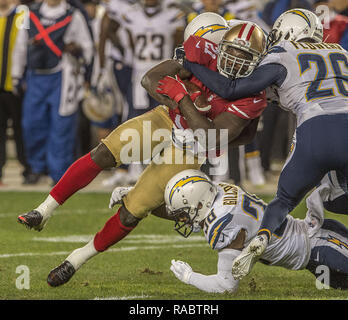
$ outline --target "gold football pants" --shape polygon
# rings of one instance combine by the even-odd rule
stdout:
[[[187,169],[199,169],[204,159],[196,157],[192,154],[175,147],[172,143],[171,136],[173,123],[169,116],[167,107],[163,106],[159,106],[142,115],[127,121],[116,128],[102,141],[112,153],[116,161],[118,166],[125,163],[124,161],[125,155],[136,153],[136,161],[149,161],[148,165],[142,174],[134,187],[123,199],[124,204],[129,212],[137,218],[144,218],[153,210],[164,204],[164,193],[167,182],[176,174]],[[129,138],[136,142],[132,152],[129,152]]]

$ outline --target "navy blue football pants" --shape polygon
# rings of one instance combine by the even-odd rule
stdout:
[[[337,114],[318,116],[307,120],[296,129],[296,138],[294,142],[292,150],[279,177],[277,193],[275,198],[270,202],[265,211],[260,230],[268,230],[270,235],[279,227],[284,220],[287,214],[291,212],[311,189],[318,185],[325,174],[332,170],[338,170],[347,180],[348,176],[348,114]],[[343,206],[348,202],[345,199]]]

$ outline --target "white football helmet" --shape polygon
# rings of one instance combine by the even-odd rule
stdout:
[[[196,17],[189,23],[185,29],[184,34],[184,41],[186,41],[191,35],[198,36],[211,41],[217,44],[220,42],[224,34],[228,29],[228,25],[226,20],[218,14],[211,12],[207,12],[200,14]]]
[[[273,26],[273,27],[268,36],[267,43],[267,49],[274,45],[278,42],[284,40],[294,41],[298,41],[306,39],[311,39],[317,42],[323,42],[323,26],[320,20],[317,15],[310,11],[305,9],[293,9],[285,12],[278,17]]]
[[[187,169],[173,176],[167,184],[164,195],[167,212],[175,221],[175,225],[174,229],[180,234],[186,238],[193,232],[197,232],[201,229],[199,224],[209,213],[217,193],[217,187],[209,178],[209,177],[199,170]]]
[[[111,90],[106,89],[102,92],[98,92],[95,90],[89,90],[86,92],[85,97],[82,104],[82,108],[85,115],[89,120],[99,123],[104,121],[112,117],[115,113],[115,99],[113,94]]]

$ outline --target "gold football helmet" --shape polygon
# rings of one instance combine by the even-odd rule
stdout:
[[[259,26],[251,22],[243,21],[230,28],[224,35],[219,45],[219,49],[217,67],[219,72],[227,77],[236,78],[241,77],[245,77],[251,74],[254,69],[260,61],[265,52],[266,44],[266,37],[263,31]]]

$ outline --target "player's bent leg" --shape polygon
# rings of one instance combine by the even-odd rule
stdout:
[[[183,170],[191,168],[198,169],[200,166],[197,159],[193,159],[193,164],[165,164],[167,163],[157,164],[152,161],[145,170],[135,186],[123,199],[124,205],[120,207],[117,213],[108,220],[102,229],[95,236],[93,240],[84,247],[76,250],[60,265],[52,270],[48,276],[47,282],[52,286],[56,287],[68,282],[77,270],[89,259],[97,254],[106,250],[111,246],[119,242],[131,232],[137,225],[140,220],[149,214],[153,210],[161,206],[164,201],[164,193],[165,187],[170,178],[177,173]],[[170,146],[170,147],[173,151],[174,147]],[[156,175],[156,181],[153,180]]]
[[[348,195],[345,194],[331,201],[325,201],[323,204],[324,208],[328,211],[338,214],[342,214],[347,215],[348,213]]]
[[[117,243],[130,233],[137,225],[141,219],[135,217],[124,207],[126,206],[121,206],[116,214],[107,221],[102,230],[97,233],[94,238],[94,247],[98,252],[102,252],[106,250],[111,246]]]
[[[319,197],[320,200],[313,200],[317,202],[321,201],[325,209],[331,212],[338,214],[348,214],[348,187],[347,178],[344,173],[337,170],[332,170],[326,174],[322,180],[320,186],[311,194],[317,193],[316,197]]]
[[[168,114],[168,108],[163,106],[159,106],[154,109],[147,112],[137,117],[131,119],[125,122],[112,131],[105,139],[102,139],[103,144],[109,149],[116,161],[118,166],[122,164],[129,164],[133,162],[143,162],[147,160],[150,161],[155,154],[155,149],[158,144],[170,143],[173,123]],[[153,134],[164,136],[164,140],[160,139],[153,139]]]
[[[73,163],[52,190],[44,202],[37,208],[18,217],[17,221],[31,229],[32,228],[39,231],[44,227],[54,210],[76,192],[86,186],[104,169],[120,165],[123,163],[121,155],[122,148],[128,143],[127,139],[122,139],[122,135],[128,129],[139,134],[139,138],[140,146],[136,146],[140,151],[139,159],[137,161],[143,160],[147,157],[150,158],[153,156],[152,152],[155,146],[162,142],[160,141],[153,141],[152,136],[153,132],[159,129],[165,129],[168,134],[166,139],[170,140],[171,134],[172,122],[168,114],[168,108],[161,106],[136,118],[129,120],[116,128],[93,150]],[[148,134],[147,139],[144,139],[144,129]],[[149,150],[148,154],[144,154],[144,150]]]
[[[232,271],[233,277],[237,280],[241,279],[249,274],[254,265],[258,260],[267,247],[267,239],[264,235],[260,235],[255,237],[245,249],[243,249],[239,256],[233,261],[232,267]]]
[[[257,235],[234,261],[232,267],[232,271],[233,275],[236,279],[240,279],[249,274],[253,266],[265,250],[271,238],[273,233],[282,223],[286,217],[312,188],[319,184],[326,172],[317,162],[313,161],[312,154],[309,145],[311,147],[310,134],[305,130],[302,134],[286,163],[279,178],[277,194],[274,200],[269,203],[264,213],[263,219]]]
[[[176,174],[187,169],[199,169],[201,165],[200,160],[196,157],[184,154],[185,163],[176,163],[174,158],[175,156],[175,152],[179,150],[171,145],[166,148],[163,153],[164,155],[162,164],[155,161],[152,161],[143,172],[140,178],[133,189],[123,198],[123,202],[128,210],[136,217],[141,218],[146,217],[149,213],[158,208],[164,203],[164,194],[165,188],[169,180]]]
[[[92,240],[83,247],[75,250],[64,260],[64,262],[52,270],[47,277],[47,282],[50,286],[55,287],[65,284],[70,280],[77,270],[79,270],[84,263],[99,253],[104,251],[124,238],[136,227],[140,219],[135,217],[123,206],[121,206],[115,215],[110,218],[105,224],[103,228],[96,234]]]
[[[18,217],[17,221],[29,228],[33,228],[34,230],[41,231],[56,208],[63,204],[66,200],[79,190],[85,187],[104,169],[115,166],[115,160],[112,154],[105,145],[101,144],[93,150],[73,163],[54,187],[43,203],[33,210]]]
[[[306,268],[317,277],[319,276],[324,283],[323,284],[328,285],[333,288],[338,289],[348,290],[348,230],[341,222],[331,219],[325,219],[321,229],[311,238],[311,253],[309,262]]]

